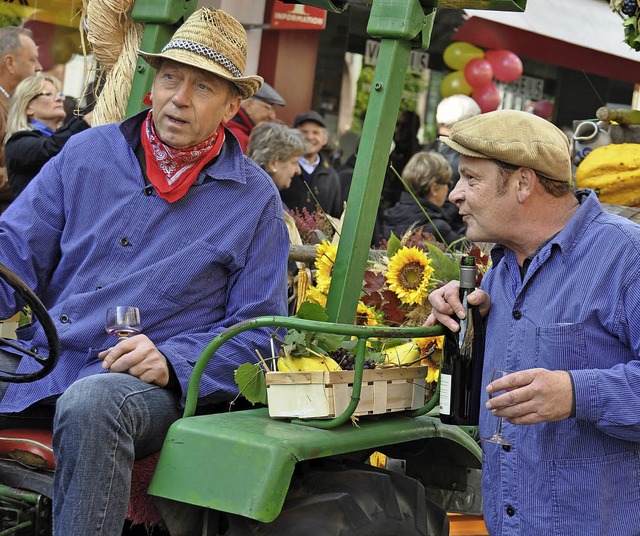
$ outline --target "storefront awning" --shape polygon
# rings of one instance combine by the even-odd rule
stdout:
[[[632,83],[640,83],[640,53],[629,48],[623,41],[622,19],[610,9],[607,0],[529,0],[524,13],[476,10],[464,10],[468,18],[452,37],[456,40],[468,42],[486,49],[507,49],[521,57]]]

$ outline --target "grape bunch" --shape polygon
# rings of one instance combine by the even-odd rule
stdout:
[[[330,352],[329,351],[329,356],[336,361],[343,370],[354,370],[355,366],[356,359],[354,355],[344,348],[339,348],[335,350]],[[364,369],[374,369],[376,364],[375,360],[371,359],[364,359]]]
[[[634,16],[638,9],[638,5],[637,0],[624,0],[620,9],[623,14],[627,16]]]

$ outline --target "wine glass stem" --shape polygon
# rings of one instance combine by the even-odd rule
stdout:
[[[496,435],[502,437],[503,418],[504,417],[499,417],[498,420],[498,424],[497,428]]]

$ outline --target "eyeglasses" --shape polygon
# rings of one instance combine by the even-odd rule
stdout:
[[[31,100],[34,100],[42,96],[47,96],[45,97],[51,98],[51,97],[64,99],[65,95],[61,92],[56,93],[48,91],[49,92],[41,92],[35,95]]]

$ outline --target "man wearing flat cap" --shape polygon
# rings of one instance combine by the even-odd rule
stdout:
[[[256,316],[287,314],[286,272],[289,240],[278,191],[270,177],[243,154],[236,138],[222,126],[238,111],[241,100],[249,98],[261,87],[261,77],[243,75],[246,59],[246,34],[240,23],[221,10],[202,8],[187,19],[160,53],[139,53],[157,71],[151,89],[152,108],[120,123],[105,125],[78,134],[48,163],[0,219],[0,261],[16,272],[46,305],[59,334],[61,353],[54,370],[42,379],[28,384],[0,384],[2,426],[27,422],[53,428],[53,447],[57,464],[54,483],[54,531],[56,536],[118,535],[122,533],[129,497],[133,461],[159,450],[169,425],[181,416],[188,381],[198,356],[213,338],[229,326]],[[238,392],[232,375],[239,365],[269,353],[270,329],[255,329],[226,343],[207,367],[200,385],[200,401],[226,410]],[[142,333],[119,341],[104,331],[106,309],[119,305],[136,306],[140,312]],[[42,326],[36,321],[20,330],[18,344],[40,353],[49,353]],[[34,371],[33,359],[0,347],[0,370]],[[11,288],[3,284],[0,317],[9,317],[23,305]]]
[[[640,225],[604,211],[593,190],[573,191],[570,148],[566,135],[552,124],[535,115],[516,111],[496,111],[458,122],[444,142],[460,153],[460,179],[450,196],[467,224],[467,237],[474,241],[496,243],[491,253],[492,263],[480,286],[467,300],[484,314],[487,332],[482,383],[495,397],[484,396],[481,407],[480,437],[492,436],[498,417],[504,417],[503,433],[510,445],[483,442],[483,494],[484,516],[490,535],[570,535],[609,536],[640,534],[639,484],[640,456],[640,250]],[[433,312],[426,324],[441,323],[456,331],[457,323],[450,315],[465,316],[458,297],[458,283],[453,281],[430,295]],[[488,382],[493,368],[513,371],[503,378]]]
[[[294,119],[293,127],[299,130],[307,143],[307,152],[299,160],[301,173],[293,177],[290,187],[280,192],[281,198],[285,205],[291,209],[300,209],[305,208],[311,213],[315,211],[318,206],[327,214],[334,217],[340,217],[343,210],[342,194],[339,175],[322,151],[329,139],[326,120],[319,112],[312,110],[297,115]]]
[[[254,93],[252,97],[242,101],[240,108],[233,118],[228,122],[226,126],[237,138],[242,148],[244,154],[246,154],[249,137],[254,127],[258,124],[265,121],[272,121],[276,118],[275,105],[284,106],[286,102],[275,89],[265,82],[263,82],[260,88]]]

